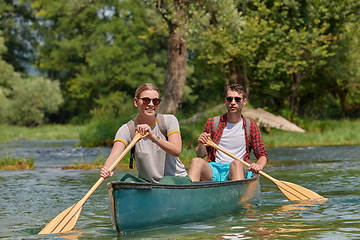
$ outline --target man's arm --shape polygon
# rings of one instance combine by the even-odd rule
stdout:
[[[196,148],[196,153],[197,157],[203,158],[206,157],[207,153],[205,145],[208,141],[208,140],[211,136],[211,134],[204,132],[203,133],[202,132],[198,138],[198,146]]]
[[[202,158],[206,157],[207,153],[205,145],[200,144],[200,146],[199,144],[196,148],[196,156]]]
[[[252,163],[250,166],[248,170],[250,171],[257,172],[262,171],[265,167],[267,163],[267,161],[268,161],[266,156],[261,156],[257,161],[256,163]]]

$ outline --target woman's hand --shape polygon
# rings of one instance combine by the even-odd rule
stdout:
[[[106,179],[106,178],[111,177],[114,175],[114,172],[109,170],[107,167],[103,167],[100,172],[100,176]]]
[[[147,137],[149,140],[154,141],[155,141],[157,137],[154,133],[153,135],[152,132],[151,127],[147,124],[140,124],[136,126],[135,130],[140,133],[140,134],[144,136],[145,134],[149,133]]]

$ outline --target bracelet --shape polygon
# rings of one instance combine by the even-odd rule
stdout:
[[[157,138],[153,141],[151,141],[155,143],[159,141],[160,137],[158,135]]]

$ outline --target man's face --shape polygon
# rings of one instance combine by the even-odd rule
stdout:
[[[243,94],[241,93],[239,94],[238,92],[234,91],[227,91],[227,94],[225,100],[225,104],[229,113],[236,113],[241,112],[243,107],[245,106],[247,102],[246,98],[243,98]]]

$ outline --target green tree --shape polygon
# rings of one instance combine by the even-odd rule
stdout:
[[[7,51],[2,53],[2,59],[12,65],[16,71],[22,72],[26,72],[28,67],[33,64],[35,55],[34,50],[37,45],[37,41],[35,33],[31,27],[34,21],[32,14],[32,10],[29,3],[26,1],[16,1],[4,0],[0,2],[0,30],[2,30],[5,42],[5,46],[7,47]]]
[[[339,96],[340,104],[342,111],[342,116],[344,117],[348,116],[357,117],[360,109],[360,33],[359,29],[360,25],[360,21],[349,23],[344,26],[344,30],[341,35],[334,51],[335,55],[331,58],[329,60],[324,70],[327,77],[328,88],[330,92]]]
[[[278,109],[289,107],[293,115],[297,115],[302,96],[306,91],[313,90],[305,88],[311,84],[305,84],[304,80],[313,79],[314,72],[319,72],[333,54],[329,46],[335,44],[339,33],[339,26],[352,20],[348,17],[356,12],[357,4],[353,0],[324,2],[320,1],[269,1],[255,0],[246,2],[230,0],[218,1],[198,1],[192,9],[193,19],[192,24],[188,29],[188,44],[191,50],[196,51],[199,58],[206,59],[208,64],[220,65],[227,78],[226,82],[236,82],[242,84],[252,93],[256,95],[255,99],[263,105],[272,99],[272,106]],[[316,79],[320,84],[321,80]]]
[[[59,83],[42,77],[26,78],[22,78],[20,74],[14,71],[14,68],[9,64],[0,58],[0,99],[1,103],[0,108],[0,123],[7,123],[16,125],[31,126],[37,125],[46,122],[46,114],[52,113],[57,111],[59,106],[63,101],[60,89]],[[0,33],[0,55],[7,50],[4,44],[4,40],[1,36],[1,30]]]
[[[12,95],[11,87],[12,82],[18,82],[21,77],[19,73],[14,72],[14,68],[0,57],[0,103],[1,101],[0,108],[0,122],[4,122],[5,117],[4,116],[4,112],[3,110],[8,107],[7,106],[8,102],[7,103],[8,97]],[[0,56],[7,51],[7,49],[4,43],[5,42],[1,29],[0,32]]]
[[[166,58],[166,41],[163,36],[161,16],[156,13],[156,8],[151,8],[141,0],[109,1],[69,1],[65,0],[53,1],[42,0],[38,2],[34,0],[32,5],[38,19],[40,32],[44,43],[39,50],[38,66],[53,79],[59,79],[65,99],[65,103],[62,109],[62,121],[67,121],[75,116],[88,114],[90,110],[97,107],[97,99],[105,99],[111,92],[120,91],[129,95],[130,102],[136,87],[140,84],[146,82],[151,82],[162,87],[164,81]]]
[[[186,14],[186,6],[189,2],[186,0],[167,0],[163,1],[154,1],[158,10],[161,14],[167,23],[169,31],[169,36],[167,46],[167,63],[165,84],[164,88],[164,92],[162,96],[163,102],[160,106],[159,112],[171,113],[175,114],[183,101],[183,97],[186,78],[186,72],[187,50],[185,34]]]
[[[50,80],[43,77],[32,77],[30,78],[20,79],[11,83],[12,87],[11,96],[7,99],[5,107],[3,110],[3,116],[7,123],[25,126],[35,126],[47,122],[47,114],[53,113],[57,111],[61,103],[63,103],[63,99],[61,94],[59,82]]]

